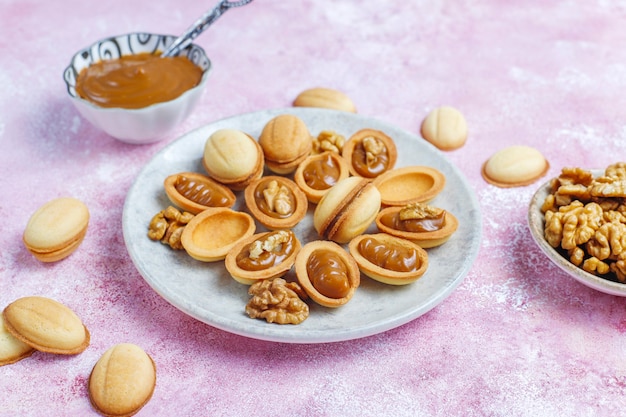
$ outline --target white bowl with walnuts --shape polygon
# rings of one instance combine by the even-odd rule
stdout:
[[[626,163],[620,162],[609,165],[603,170],[588,170],[581,168],[563,168],[559,176],[543,184],[534,195],[529,206],[528,222],[532,236],[540,248],[554,264],[581,283],[596,290],[612,295],[626,296]]]

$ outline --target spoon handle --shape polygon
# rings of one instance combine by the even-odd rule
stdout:
[[[177,55],[182,50],[186,47],[198,36],[219,18],[224,13],[229,9],[233,7],[237,7],[245,5],[251,2],[253,0],[242,0],[238,1],[222,0],[212,9],[207,12],[197,20],[180,36],[160,55],[163,57],[169,57]]]

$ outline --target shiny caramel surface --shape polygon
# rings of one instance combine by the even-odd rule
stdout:
[[[367,178],[372,178],[377,176],[384,172],[389,165],[389,154],[385,146],[381,141],[377,142],[383,149],[378,153],[374,155],[365,148],[364,141],[360,141],[355,147],[352,156],[352,165],[355,171],[360,175]]]
[[[327,297],[337,299],[345,297],[349,292],[351,287],[348,275],[348,270],[339,255],[331,250],[320,250],[313,251],[308,260],[307,265],[307,272],[313,287],[323,295]]]
[[[410,232],[430,232],[440,230],[445,225],[445,211],[441,211],[439,215],[433,218],[413,219],[401,220],[399,214],[400,213],[387,213],[381,216],[380,221],[386,226],[398,230]]]
[[[273,232],[253,242],[242,250],[236,257],[236,263],[241,269],[251,271],[259,271],[268,269],[283,262],[287,258],[294,252],[296,245],[295,235],[292,232]],[[283,236],[288,236],[285,242],[281,242],[273,245],[265,246],[269,250],[264,250],[259,254],[252,253],[255,244],[262,246],[269,240],[272,240],[271,236],[278,236],[279,233]]]
[[[359,253],[366,259],[379,267],[399,272],[411,272],[416,271],[420,268],[421,264],[417,251],[413,248],[398,245],[388,242],[384,242],[374,238],[369,237],[362,239],[359,243]]]
[[[266,215],[275,218],[286,218],[292,215],[296,206],[296,197],[290,189],[279,181],[272,179],[262,181],[256,186],[254,193],[255,202],[258,209]]]
[[[330,154],[324,156],[313,160],[303,169],[303,176],[307,185],[312,188],[318,190],[323,190],[328,189],[335,185],[340,176],[340,166],[335,162]]]
[[[231,205],[230,197],[220,189],[211,185],[207,182],[201,182],[180,174],[175,181],[174,188],[184,197],[200,205],[211,207],[227,207]]]
[[[182,56],[162,58],[157,55],[146,53],[141,53],[134,55],[126,55],[116,59],[99,61],[82,70],[76,79],[76,92],[83,98],[101,107],[134,109],[146,107],[150,105],[175,99],[186,91],[198,85],[202,76],[202,69],[193,64],[190,60]]]

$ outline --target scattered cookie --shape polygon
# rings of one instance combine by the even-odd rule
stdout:
[[[128,343],[122,343],[112,347],[105,352],[95,365],[91,372],[88,384],[89,398],[94,408],[101,414],[105,416],[131,416],[137,413],[152,397],[156,384],[156,366],[151,357],[139,346]]]
[[[293,106],[298,107],[311,107],[324,108],[355,113],[356,113],[356,108],[352,101],[348,96],[341,92],[333,89],[325,88],[313,88],[302,91],[293,102]]]
[[[75,251],[82,241],[86,233],[89,220],[89,211],[85,204],[75,198],[65,197],[52,200],[40,207],[29,219],[23,235],[23,241],[27,249],[39,260],[43,262],[56,262],[68,256]]]
[[[467,140],[468,132],[468,128],[465,118],[461,112],[454,108],[446,106],[433,109],[423,121],[421,127],[421,135],[429,142],[438,148],[445,151],[454,150],[463,146]]]
[[[499,187],[508,188],[529,185],[545,175],[549,168],[549,163],[539,151],[529,146],[518,145],[505,148],[497,152],[484,163],[482,169],[482,176],[488,182]]]
[[[37,350],[50,353],[71,355],[83,352],[90,343],[90,334],[78,316],[66,306],[52,299],[36,296],[22,297],[8,305],[3,312],[3,317],[6,328],[15,338]]]
[[[11,364],[31,355],[35,351],[32,347],[14,337],[5,327],[2,315],[0,315],[0,366]]]

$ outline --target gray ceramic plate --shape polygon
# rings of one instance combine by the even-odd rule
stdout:
[[[123,212],[123,229],[126,246],[137,269],[151,287],[167,301],[190,316],[225,331],[262,340],[296,343],[319,343],[354,339],[380,333],[406,323],[426,313],[445,299],[464,279],[477,255],[481,236],[481,217],[476,197],[461,173],[445,159],[441,152],[422,139],[396,127],[364,116],[330,110],[307,108],[288,108],[246,114],[218,121],[190,132],[161,150],[142,170],[128,192]],[[204,172],[201,162],[205,140],[215,131],[222,128],[241,129],[256,138],[270,118],[283,113],[295,114],[304,120],[313,136],[324,130],[333,130],[347,137],[363,128],[372,128],[384,131],[394,139],[399,150],[397,166],[426,165],[439,169],[447,178],[445,189],[431,204],[445,209],[456,215],[460,224],[457,231],[444,246],[429,250],[429,269],[421,279],[408,286],[388,286],[363,277],[361,285],[350,303],[337,309],[327,309],[311,303],[310,317],[299,325],[278,325],[248,318],[244,311],[248,298],[247,287],[233,280],[224,268],[223,262],[205,263],[194,260],[183,251],[175,251],[160,243],[149,240],[146,235],[151,217],[170,204],[163,188],[163,180],[169,175],[184,171]],[[317,237],[311,223],[314,207],[310,207],[308,215],[294,230],[303,243]],[[243,195],[238,193],[235,208],[243,209]]]
[[[550,191],[550,180],[541,186],[534,195],[529,206],[528,221],[532,237],[543,252],[555,265],[579,282],[591,288],[608,294],[620,296],[626,296],[626,285],[605,279],[587,272],[571,263],[569,260],[564,257],[545,240],[544,235],[544,216],[541,211],[541,207]],[[597,176],[604,172],[601,170],[594,170],[593,173]]]

